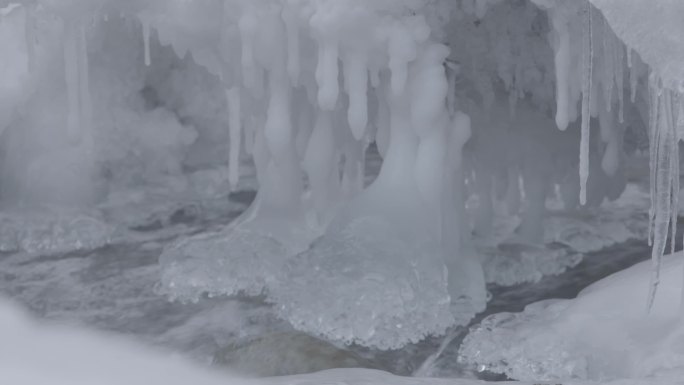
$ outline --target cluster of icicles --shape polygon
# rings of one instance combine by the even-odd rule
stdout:
[[[625,80],[630,82],[631,102],[635,104],[638,93],[640,64],[634,52],[620,41],[599,11],[588,2],[568,2],[551,5],[544,0],[535,0],[542,6],[549,7],[549,15],[556,35],[553,46],[555,55],[557,98],[556,123],[561,130],[567,128],[569,122],[581,118],[580,166],[581,202],[586,203],[586,187],[589,174],[590,119],[599,116],[601,138],[607,146],[601,166],[609,176],[616,171],[619,160],[619,151],[622,141],[618,126],[612,121],[615,114],[620,123],[624,123],[624,110]],[[681,91],[668,88],[656,73],[651,73],[648,78],[647,91],[650,116],[649,123],[651,209],[649,213],[649,243],[652,247],[653,273],[647,304],[648,310],[652,307],[659,281],[660,261],[665,252],[669,231],[671,231],[671,252],[674,252],[678,210],[679,182],[679,141],[684,138],[684,96]],[[611,111],[618,108],[617,115]]]
[[[318,236],[332,224],[337,229],[352,225],[372,205],[401,209],[406,215],[386,216],[388,222],[412,218],[416,224],[395,224],[411,231],[419,228],[440,245],[437,253],[451,276],[458,276],[465,244],[462,150],[471,135],[470,118],[460,110],[454,80],[459,74],[459,65],[446,65],[450,49],[438,41],[426,14],[430,7],[444,7],[444,2],[424,0],[326,0],[232,0],[208,2],[201,6],[191,1],[175,0],[162,4],[152,1],[135,4],[98,1],[84,8],[134,12],[142,23],[146,65],[151,65],[150,34],[155,30],[162,44],[171,45],[181,58],[189,51],[197,62],[219,77],[225,85],[229,114],[230,149],[229,184],[238,186],[240,153],[250,154],[254,161],[260,186],[256,202],[233,227],[261,223],[262,230],[287,245],[295,227],[313,229]],[[613,175],[619,166],[623,132],[613,119],[623,120],[625,81],[629,81],[633,103],[638,95],[640,63],[612,31],[599,12],[587,2],[533,0],[548,9],[556,67],[556,123],[561,130],[581,118],[580,168],[580,202],[586,203],[589,172],[589,142],[591,117],[599,118],[601,139],[606,146],[601,165],[606,174]],[[655,73],[649,79],[651,159],[651,179],[654,279],[648,306],[652,303],[658,280],[658,266],[670,228],[675,233],[679,185],[678,141],[684,130],[684,97],[663,86]],[[64,17],[64,58],[69,110],[67,131],[74,142],[87,149],[93,143],[88,131],[92,117],[88,77],[86,33],[91,17]],[[35,66],[34,52],[37,8],[58,6],[47,0],[46,4],[27,3],[25,8],[29,71]],[[369,144],[375,143],[384,161],[377,181],[369,189],[364,186],[364,157]],[[480,288],[476,291],[449,278],[448,299],[484,297],[484,282],[471,278]],[[367,343],[375,337],[355,337],[351,331],[343,335],[346,341]],[[294,324],[306,328],[311,326],[283,305]],[[442,323],[421,333],[442,332],[447,325]],[[415,338],[399,336],[389,348]],[[488,2],[476,1],[478,15]]]

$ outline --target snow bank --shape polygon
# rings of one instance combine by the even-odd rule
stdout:
[[[651,313],[647,314],[647,289],[650,277],[650,262],[641,263],[604,279],[588,287],[573,300],[549,300],[529,305],[521,314],[503,313],[489,316],[470,331],[460,350],[460,360],[481,370],[505,374],[512,378],[528,381],[555,381],[584,380],[603,381],[617,379],[642,379],[650,381],[681,380],[684,376],[684,331],[679,304],[681,295],[683,255],[679,253],[664,258],[660,287]]]
[[[78,384],[129,385],[169,385],[194,383],[204,385],[247,384],[248,382],[225,374],[213,373],[195,366],[181,358],[148,349],[113,336],[106,336],[64,327],[41,325],[11,304],[2,300],[0,306],[0,383],[16,385],[71,385]]]

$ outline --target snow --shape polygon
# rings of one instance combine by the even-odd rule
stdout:
[[[642,379],[646,381],[680,381],[684,372],[682,352],[679,347],[683,332],[678,304],[681,291],[682,253],[666,256],[663,261],[661,282],[651,313],[646,315],[647,292],[650,276],[650,262],[644,262],[606,278],[586,288],[573,300],[547,300],[527,306],[522,313],[500,313],[488,317],[471,330],[460,350],[460,360],[491,372],[504,373],[512,378],[525,381],[561,381],[580,380],[603,381],[619,379]]]
[[[32,319],[13,304],[3,300],[0,306],[0,338],[3,342],[0,348],[0,379],[2,383],[21,385],[97,384],[162,384],[166,385],[185,384],[189,381],[204,384],[245,384],[251,382],[228,375],[202,369],[179,357],[141,346],[117,336],[101,335],[68,327],[52,325],[44,325]]]

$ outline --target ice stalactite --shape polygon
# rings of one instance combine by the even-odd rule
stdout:
[[[633,53],[632,49],[628,48],[628,55],[629,53],[628,60],[629,73],[630,87],[630,99],[631,103],[635,103],[638,89],[639,76],[638,69],[637,58],[634,58],[635,54]]]
[[[68,137],[75,143],[80,143],[87,136],[92,122],[92,105],[89,86],[89,68],[87,47],[87,43],[85,33],[85,26],[82,22],[67,21],[65,27],[64,48],[65,78],[67,87],[68,103]]]
[[[366,61],[366,54],[361,52],[355,52],[351,51],[343,58],[344,70],[345,87],[349,97],[349,101],[348,116],[349,124],[355,139],[360,140],[365,134],[368,122],[368,71]]]
[[[674,235],[677,211],[679,179],[679,139],[677,135],[678,109],[678,96],[676,92],[663,87],[662,82],[656,75],[652,75],[650,79],[651,117],[650,126],[651,140],[651,179],[652,207],[650,211],[650,218],[652,237],[652,275],[647,303],[647,309],[652,309],[660,279],[660,265],[665,249],[669,231],[671,226]],[[670,242],[675,242],[673,237]]]
[[[287,52],[287,69],[292,85],[296,86],[299,85],[301,67],[300,58],[300,35],[299,26],[293,10],[289,7],[283,7],[282,13],[282,17],[285,23],[287,38],[288,49]]]
[[[143,39],[144,55],[144,61],[145,65],[149,67],[151,64],[150,41],[151,28],[150,21],[145,17],[141,16],[140,19],[142,26]]]
[[[35,70],[36,62],[36,51],[37,27],[36,4],[29,4],[25,6],[25,38],[27,51],[28,65],[28,69],[32,74]]]
[[[333,129],[332,112],[319,110],[314,129],[309,141],[303,162],[304,168],[308,174],[313,203],[317,216],[317,223],[324,224],[328,222],[335,211],[335,195],[339,193],[340,189],[338,176],[336,172],[338,165],[338,159]]]
[[[593,44],[593,14],[592,7],[589,3],[587,6],[587,22],[585,29],[583,47],[583,58],[582,103],[580,155],[579,167],[580,177],[580,202],[583,206],[587,201],[587,183],[589,175],[590,126],[591,115],[590,111],[593,70],[594,51]]]
[[[240,178],[239,170],[240,160],[240,152],[242,140],[242,128],[241,105],[241,90],[239,86],[235,86],[226,91],[226,96],[228,104],[229,124],[230,149],[229,154],[229,182],[232,189],[236,189]]]
[[[569,113],[570,103],[573,103],[570,99],[570,87],[571,77],[570,73],[571,59],[571,50],[570,33],[568,24],[568,20],[561,10],[556,9],[551,11],[551,20],[555,31],[557,35],[557,41],[554,45],[555,50],[556,84],[556,101],[557,105],[556,114],[556,123],[559,129],[564,130],[567,128],[570,121]]]
[[[238,23],[241,39],[241,55],[242,79],[245,87],[251,94],[255,98],[260,98],[263,94],[263,70],[256,64],[255,52],[256,36],[259,26],[259,21],[254,10],[250,5],[247,5],[241,16]]]
[[[602,108],[599,112],[600,131],[602,142],[606,145],[601,164],[601,166],[604,172],[609,176],[615,176],[619,167],[621,147],[622,143],[620,129],[619,125],[615,125],[613,111],[607,111]]]

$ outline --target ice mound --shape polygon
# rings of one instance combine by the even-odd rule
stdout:
[[[94,249],[108,244],[115,232],[115,227],[108,224],[97,216],[86,213],[71,213],[55,211],[38,211],[34,212],[8,211],[0,214],[0,251],[6,252],[49,253],[55,253]]]
[[[263,219],[253,222],[241,223],[218,232],[202,234],[183,239],[166,248],[160,257],[162,272],[160,290],[174,299],[184,301],[195,301],[203,295],[216,296],[229,296],[241,293],[253,296],[262,294],[269,286],[280,272],[288,259],[307,248],[311,240],[318,234],[304,226],[298,226],[294,223]]]
[[[526,381],[552,381],[583,380],[604,381],[618,379],[647,379],[668,376],[681,379],[684,374],[684,350],[680,347],[684,341],[684,328],[681,323],[680,310],[682,254],[667,256],[663,262],[662,278],[654,306],[650,314],[646,314],[647,292],[650,276],[650,262],[644,262],[597,282],[581,292],[576,299],[544,301],[530,305],[520,314],[504,313],[492,315],[473,328],[465,339],[461,348],[459,358],[463,363],[475,366],[478,370],[504,374],[511,378]]]
[[[277,303],[279,313],[297,329],[320,335],[331,340],[389,349],[399,348],[409,342],[417,342],[430,334],[440,334],[455,322],[450,307],[445,265],[434,244],[409,237],[402,237],[395,226],[381,216],[358,217],[339,229],[330,230],[307,250],[296,257],[287,264],[283,275],[272,295]],[[464,315],[466,323],[475,313]]]

